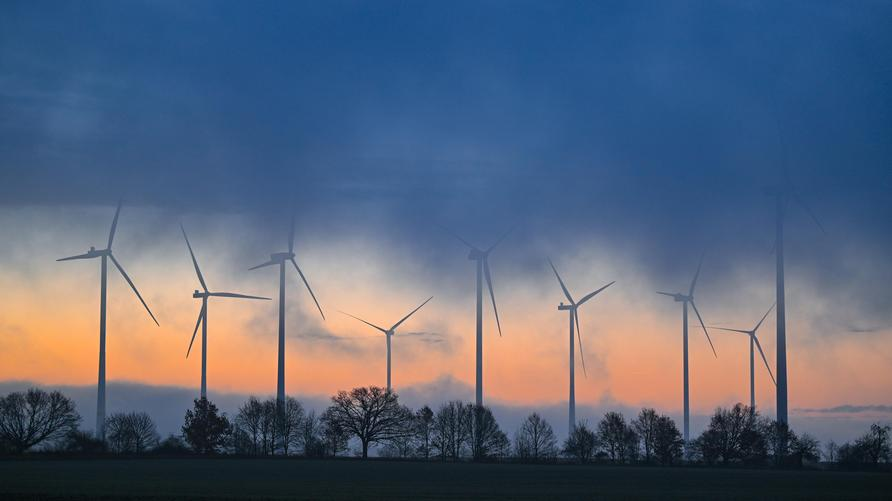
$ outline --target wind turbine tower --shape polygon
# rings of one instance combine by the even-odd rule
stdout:
[[[495,243],[484,251],[478,248],[456,234],[452,234],[469,248],[468,259],[476,262],[476,383],[475,400],[478,407],[483,406],[483,282],[485,278],[492,304],[499,334],[502,335],[498,313],[493,288],[489,262],[489,255],[510,232],[510,230],[499,237]]]
[[[91,246],[87,253],[58,259],[57,261],[63,261],[100,258],[100,290],[99,361],[97,395],[96,437],[104,442],[105,438],[106,392],[106,322],[107,300],[107,263],[109,258],[129,285],[154,322],[159,325],[157,320],[143,299],[133,282],[112,252],[112,246],[121,209],[121,204],[119,201],[111,226],[106,248],[98,250]]]
[[[385,335],[386,341],[386,370],[387,390],[388,392],[392,391],[391,378],[391,339],[395,334],[398,327],[422,307],[430,301],[434,297],[433,295],[388,329],[383,328],[369,322],[351,314],[342,311],[340,312],[368,325],[380,331]]]
[[[549,258],[549,263],[569,304],[560,303],[558,310],[569,312],[569,402],[568,417],[569,421],[568,432],[572,433],[576,425],[575,410],[576,410],[575,397],[575,356],[574,351],[575,347],[574,336],[577,337],[584,374],[587,377],[584,359],[584,355],[581,337],[581,329],[579,328],[578,309],[581,305],[615,283],[615,280],[583,297],[578,302],[574,300],[557,271],[553,263]]]
[[[714,356],[717,356],[714,346],[701,316],[694,301],[694,292],[702,265],[703,258],[702,255],[696,272],[690,286],[687,294],[681,293],[656,292],[659,294],[671,297],[677,302],[682,303],[683,319],[683,437],[687,449],[690,437],[689,380],[688,334],[688,304],[693,309],[708,340]]]
[[[278,265],[279,269],[278,352],[277,393],[277,405],[282,411],[285,400],[285,283],[285,276],[286,264],[290,262],[296,270],[315,303],[320,314],[324,320],[324,314],[304,274],[296,263],[294,250],[295,224],[294,218],[292,217],[289,236],[287,252],[272,253],[269,261],[250,268],[252,270],[269,266]]]
[[[228,292],[213,292],[209,291],[184,228],[181,223],[181,229],[188,248],[197,277],[202,287],[202,290],[195,290],[193,294],[193,298],[202,299],[202,304],[193,334],[189,344],[186,356],[188,358],[196,336],[199,326],[202,326],[202,336],[201,343],[202,347],[201,362],[201,379],[200,396],[203,400],[207,398],[207,337],[208,299],[211,297],[220,297],[265,300],[270,300],[270,298],[257,296],[253,296]]]
[[[749,356],[750,378],[750,408],[754,410],[755,404],[754,347],[758,350],[768,371],[773,383],[777,384],[761,345],[756,334],[761,325],[770,313],[774,306],[773,304],[759,322],[751,330],[747,330],[718,327],[710,327],[715,329],[746,334],[749,338]]]

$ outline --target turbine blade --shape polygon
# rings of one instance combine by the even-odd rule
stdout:
[[[191,338],[187,352],[186,358],[188,358],[191,352],[192,347],[199,327],[204,319],[206,312],[205,304],[203,303],[201,308],[199,314],[193,334]]]
[[[497,239],[495,243],[490,246],[484,253],[488,254],[495,248],[512,232],[514,228],[510,228],[505,232]]]
[[[307,280],[301,270],[297,264],[295,259],[292,257],[290,260],[299,274],[302,280],[312,297],[324,321],[325,317],[320,305],[315,295],[309,285]]]
[[[827,233],[824,227],[818,219],[815,214],[811,209],[795,191],[791,191],[791,196],[796,203],[804,210],[815,223],[824,234]]]
[[[218,297],[237,298],[248,299],[267,300],[271,300],[271,298],[259,296],[248,295],[236,293],[226,292],[213,292],[207,294],[210,296]]]
[[[337,310],[343,314],[351,317],[366,324],[367,325],[372,327],[386,334],[387,330],[383,328],[369,322],[363,319],[341,310]]]
[[[691,305],[693,308],[706,336],[715,357],[717,358],[717,354],[715,349],[702,318],[694,302],[690,301]]]
[[[77,255],[68,257],[61,258],[56,260],[57,262],[62,261],[76,260],[83,259],[88,259],[99,256],[97,256],[88,254],[87,252],[86,254]]]
[[[291,218],[291,223],[289,237],[289,253],[293,253],[294,248],[295,230],[295,218],[293,214]]]
[[[615,281],[613,281],[583,297],[576,305],[581,305],[615,283]]]
[[[154,322],[159,326],[160,325],[137,289],[135,285],[122,266],[111,253],[109,256],[114,264],[130,286]]]
[[[476,247],[471,244],[452,230],[444,226],[440,225],[441,228],[471,249],[476,250],[482,252]]]
[[[702,266],[703,259],[705,256],[705,250],[701,255],[700,260],[698,264],[697,270],[693,279],[690,287],[688,296],[693,296],[695,288]]]
[[[116,230],[116,228],[122,204],[123,203],[119,200],[110,230],[107,248],[111,249]]]
[[[775,386],[777,385],[776,381],[774,377],[769,364],[760,343],[757,337],[753,334],[753,338],[763,361]]]
[[[669,292],[656,291],[657,294],[659,294],[671,297],[675,297],[676,294],[668,293]]]
[[[260,268],[277,264],[279,264],[274,261],[271,260],[269,261],[252,267],[248,269],[250,270],[254,270]]]
[[[576,324],[577,339],[578,343],[580,356],[582,363],[584,373],[584,377],[587,378],[587,371],[584,356],[584,352],[581,337],[582,339],[581,332],[578,316],[578,312],[575,308],[573,311],[574,320]]]
[[[404,317],[398,322],[392,326],[390,330],[394,331],[406,320],[417,311],[431,300],[434,297],[432,296],[426,300],[420,305]]]
[[[484,273],[489,292],[491,299],[493,307],[498,330],[500,337],[502,336],[502,333],[500,325],[500,321],[493,289],[492,280],[488,260],[488,255],[484,257],[483,262]]]
[[[762,318],[757,324],[752,331],[754,333],[756,332],[770,313],[773,309],[777,303],[773,303],[772,305],[766,313]]]
[[[575,304],[573,299],[556,269],[553,263],[549,257],[548,261],[558,281],[565,296],[570,303],[571,304]]]
[[[184,228],[182,224],[180,224],[182,233],[187,244],[188,249],[198,278],[204,291],[207,292],[208,290],[206,283],[203,276],[201,272],[192,248]]]
[[[726,328],[713,326],[709,326],[709,328],[719,330],[735,332],[751,335],[751,332],[749,331],[738,329]]]

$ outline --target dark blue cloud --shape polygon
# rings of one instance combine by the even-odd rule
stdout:
[[[785,158],[797,182],[830,231],[826,238],[800,213],[791,213],[790,253],[829,284],[846,277],[842,254],[888,255],[892,150],[892,7],[882,2],[747,2],[344,2],[189,2],[5,2],[0,15],[0,204],[110,203],[120,195],[132,202],[184,211],[208,210],[250,212],[261,222],[283,223],[282,210],[297,210],[314,225],[349,230],[350,224],[376,224],[386,237],[408,239],[432,247],[444,245],[433,222],[441,222],[482,239],[512,224],[521,226],[515,241],[536,237],[570,242],[582,232],[642,248],[650,269],[671,275],[709,245],[716,253],[715,273],[743,260],[764,261],[772,240],[770,201],[764,194]],[[866,307],[882,316],[892,301],[884,287],[865,284]],[[879,277],[892,277],[892,269],[886,261],[876,263]]]

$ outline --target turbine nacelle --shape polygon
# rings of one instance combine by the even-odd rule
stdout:
[[[107,256],[111,254],[111,249],[105,248],[107,249],[100,249],[98,250],[94,248],[96,247],[91,246],[90,249],[87,254],[94,257],[99,257],[105,255]]]
[[[270,261],[277,263],[282,263],[292,259],[296,256],[293,252],[281,252],[275,253],[270,255]]]
[[[488,256],[488,252],[482,251],[479,249],[473,248],[469,251],[468,258],[470,260],[483,260]]]
[[[571,304],[566,304],[562,302],[558,305],[558,310],[564,311],[568,310],[572,310],[576,308],[578,306]]]

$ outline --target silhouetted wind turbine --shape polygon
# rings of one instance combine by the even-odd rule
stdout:
[[[577,302],[573,299],[571,295],[550,259],[549,263],[569,304],[560,303],[557,310],[565,310],[569,312],[569,413],[569,431],[571,434],[576,425],[575,414],[575,380],[574,327],[578,338],[579,350],[585,376],[586,370],[578,317],[578,307],[616,282],[614,281],[588,294]]]
[[[325,318],[320,305],[308,283],[307,279],[295,261],[294,246],[294,219],[292,216],[288,246],[288,251],[271,254],[269,261],[253,267],[249,270],[275,265],[279,265],[279,303],[278,348],[277,404],[281,407],[284,403],[285,397],[285,382],[284,377],[285,353],[285,270],[287,261],[292,264],[301,278],[314,301],[323,319]]]
[[[783,152],[784,158],[782,165],[782,181],[779,187],[775,188],[772,194],[775,198],[776,206],[776,240],[775,244],[776,264],[776,303],[777,307],[776,324],[777,389],[776,393],[777,421],[784,424],[788,423],[788,395],[787,372],[785,308],[784,261],[784,221],[787,203],[791,199],[801,207],[824,233],[826,232],[814,213],[804,202],[796,190],[790,178],[786,163],[786,150],[780,130],[780,123],[776,122]]]
[[[777,384],[760,343],[757,337],[756,332],[770,313],[774,306],[773,304],[759,322],[750,330],[745,330],[711,326],[711,328],[727,331],[742,333],[749,336],[750,344],[749,356],[750,372],[750,408],[755,410],[755,388],[754,365],[754,346],[757,348],[770,375],[773,383]]]
[[[385,334],[387,353],[386,351],[387,373],[387,390],[392,392],[391,377],[391,339],[398,327],[428,302],[433,298],[433,295],[409,313],[388,329],[382,328],[363,319],[343,311],[338,310],[344,314],[362,322],[380,331]]]
[[[498,313],[492,285],[492,281],[488,259],[491,252],[512,230],[508,230],[491,246],[487,250],[482,250],[472,245],[454,232],[453,235],[470,249],[468,259],[476,262],[476,366],[476,406],[483,406],[483,298],[483,279],[485,278],[491,299],[498,330],[500,336],[502,335]]]
[[[181,224],[181,229],[188,248],[197,277],[202,287],[202,292],[196,289],[193,294],[193,298],[202,298],[202,305],[193,334],[190,341],[186,357],[190,354],[199,326],[202,326],[202,336],[201,375],[201,385],[200,394],[201,398],[207,398],[207,331],[208,297],[221,297],[266,300],[271,298],[227,292],[210,292],[200,269],[185,230]]]
[[[119,201],[110,230],[106,249],[97,250],[92,245],[87,253],[58,259],[56,261],[64,261],[84,259],[101,258],[100,311],[100,333],[97,403],[96,438],[105,441],[106,387],[106,314],[107,292],[107,262],[109,258],[130,286],[154,322],[159,325],[157,320],[145,302],[131,279],[127,274],[122,266],[112,254],[112,245],[121,208],[121,203]]]
[[[673,297],[675,301],[683,303],[683,400],[684,414],[683,431],[686,448],[689,441],[689,373],[688,350],[688,303],[692,307],[703,329],[714,355],[717,356],[715,349],[702,318],[694,302],[694,291],[700,272],[702,265],[703,257],[701,256],[696,272],[687,294],[680,293],[656,292],[659,294]]]

